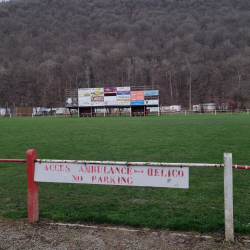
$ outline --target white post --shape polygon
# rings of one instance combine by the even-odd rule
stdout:
[[[233,215],[233,188],[232,169],[232,154],[230,153],[224,153],[224,197],[225,217],[225,240],[228,241],[234,241],[234,234]]]
[[[216,114],[216,108],[215,110],[215,116]]]
[[[186,109],[185,111],[185,117],[186,115]]]
[[[132,107],[130,105],[130,118],[132,115]]]
[[[160,115],[159,108],[159,100],[158,103],[158,117]]]
[[[105,116],[105,111],[106,109],[104,107],[104,118]]]
[[[249,109],[247,109],[247,113],[249,116]]]
[[[32,119],[33,117],[33,112],[32,114]]]
[[[11,117],[11,112],[10,114],[10,119]]]

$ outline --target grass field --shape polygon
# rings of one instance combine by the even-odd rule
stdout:
[[[223,152],[233,153],[233,164],[250,165],[250,115],[242,114],[221,114],[215,115],[203,114],[201,115],[173,115],[141,117],[106,117],[82,118],[74,117],[0,118],[0,158],[25,158],[27,149],[36,149],[40,159],[56,159],[130,161],[171,162],[208,163],[223,163]],[[47,183],[39,183],[40,216],[52,219],[57,221],[72,222],[80,221],[134,226],[139,227],[162,228],[203,232],[224,231],[224,212],[223,169],[205,168],[198,168],[190,167],[190,189],[170,189],[164,188],[69,184]],[[0,216],[15,218],[27,217],[27,196],[26,163],[0,163]],[[250,172],[243,170],[233,170],[234,180],[234,218],[235,232],[250,234]]]

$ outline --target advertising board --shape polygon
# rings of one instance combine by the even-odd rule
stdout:
[[[158,100],[144,100],[149,99],[148,96],[155,96],[159,95],[158,90],[130,91],[130,87],[106,87],[104,88],[86,88],[78,89],[78,100],[74,102],[73,99],[68,99],[66,105],[69,107],[76,106],[83,107],[87,107],[91,106],[95,107],[108,106],[130,106],[156,105],[160,104]]]
[[[116,106],[117,104],[117,100],[116,96],[104,96],[104,106]]]
[[[78,105],[78,98],[67,98],[66,102],[66,106],[69,107],[77,107]]]
[[[128,91],[130,91],[130,87],[117,87],[117,92]]]
[[[117,92],[117,88],[115,87],[110,87],[108,88],[104,88],[104,93],[116,93]]]
[[[129,106],[130,104],[130,91],[126,90],[122,91],[117,92],[117,104],[120,106]]]
[[[145,100],[144,103],[144,105],[158,105],[159,101],[158,103],[158,100]]]
[[[90,92],[93,93],[103,93],[104,92],[104,88],[90,88]]]
[[[144,91],[144,96],[158,96],[158,90],[147,90],[149,91]]]
[[[144,91],[131,91],[131,101],[135,101],[144,100]]]
[[[91,96],[90,89],[88,88],[84,88],[86,89],[78,89],[78,105],[81,106],[91,106]]]
[[[136,106],[141,105],[139,106],[143,105],[142,106],[144,105],[144,101],[142,100],[138,100],[140,101],[131,101],[131,106]]]
[[[91,106],[104,106],[104,88],[91,88]]]
[[[83,97],[90,96],[90,89],[88,88],[81,88],[83,89],[78,89],[78,97]]]

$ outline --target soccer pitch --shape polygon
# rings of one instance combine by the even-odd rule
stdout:
[[[244,114],[220,114],[216,115],[206,114],[198,115],[185,115],[134,117],[98,117],[88,118],[68,117],[0,118],[0,158],[25,159],[27,149],[36,149],[39,159],[57,159],[107,161],[166,162],[181,163],[223,163],[223,153],[228,152],[233,154],[233,164],[250,165],[250,115]],[[80,221],[121,225],[128,225],[138,227],[165,228],[177,230],[185,230],[203,232],[224,231],[223,169],[190,167],[189,189],[179,189],[144,187],[48,183],[39,183],[40,216],[59,221]],[[26,163],[0,163],[0,215],[13,218],[27,217],[27,190]],[[234,220],[235,232],[242,233],[250,233],[250,211],[248,207],[250,200],[250,171],[240,170],[233,170],[234,182]]]

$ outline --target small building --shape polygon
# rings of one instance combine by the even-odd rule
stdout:
[[[193,111],[200,111],[211,112],[217,110],[221,110],[225,111],[230,109],[230,107],[228,103],[223,103],[219,104],[215,103],[202,103],[204,104],[193,105]]]
[[[34,108],[33,109],[33,114],[39,116],[44,115],[42,114],[47,114],[47,109],[44,107],[36,107]]]
[[[217,108],[217,104],[215,103],[202,103],[204,104],[193,105],[193,111],[200,111],[211,112],[216,110]]]
[[[56,109],[55,114],[57,115],[61,115],[70,114],[70,112],[68,108],[62,107],[60,107]]]
[[[0,116],[5,116],[10,114],[10,109],[9,108],[5,109],[7,108],[0,108]]]
[[[181,105],[172,105],[170,106],[161,106],[161,111],[172,112],[180,112],[181,110]]]
[[[181,110],[181,105],[173,105],[169,107],[170,109],[170,111],[175,112],[180,112]]]

